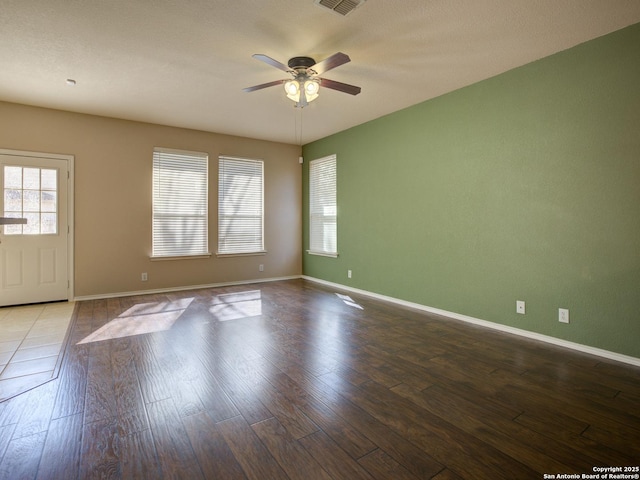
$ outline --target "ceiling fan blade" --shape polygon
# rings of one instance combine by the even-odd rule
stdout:
[[[338,52],[329,57],[322,61],[317,63],[311,67],[318,75],[344,64],[350,62],[350,57],[342,52]]]
[[[320,81],[320,85],[327,88],[332,89],[353,95],[358,95],[361,91],[361,87],[356,86],[339,82],[323,78]]]
[[[249,87],[243,89],[244,92],[251,92],[269,87],[282,84],[286,82],[288,80],[278,80],[266,83]]]
[[[264,62],[274,67],[284,71],[286,72],[290,72],[291,70],[288,66],[266,55],[262,54],[253,54],[252,57],[259,60]]]

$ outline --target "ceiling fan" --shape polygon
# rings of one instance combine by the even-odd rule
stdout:
[[[305,107],[318,96],[320,86],[357,96],[361,91],[360,87],[318,77],[324,73],[343,64],[350,62],[349,56],[339,51],[317,64],[314,59],[309,57],[292,57],[286,65],[264,54],[254,54],[253,57],[294,76],[292,80],[282,79],[246,88],[242,91],[250,92],[277,85],[283,84],[288,98],[294,101],[296,107]]]

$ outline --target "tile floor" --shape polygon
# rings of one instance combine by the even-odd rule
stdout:
[[[0,401],[53,378],[57,371],[67,332],[72,316],[75,304],[70,301],[48,304],[0,308]]]

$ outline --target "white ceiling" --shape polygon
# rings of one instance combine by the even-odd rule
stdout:
[[[449,92],[640,21],[640,0],[369,0],[345,17],[314,4],[313,0],[0,0],[0,100],[296,144],[303,144]],[[311,56],[318,62],[338,51],[348,54],[352,61],[321,76],[363,87],[358,97],[322,88],[318,99],[303,109],[295,109],[280,85],[246,94],[241,88],[284,78],[288,74],[250,57],[259,52],[285,63],[292,56]],[[68,77],[77,80],[75,88],[65,84]]]

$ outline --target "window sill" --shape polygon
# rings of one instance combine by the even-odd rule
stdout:
[[[166,261],[181,260],[202,259],[206,259],[211,257],[212,253],[207,253],[203,254],[190,255],[178,256],[151,256],[150,259],[152,261]]]
[[[307,250],[307,253],[311,255],[328,257],[332,258],[336,258],[340,255],[336,252],[334,253],[324,252],[319,252],[315,251]]]
[[[229,257],[250,256],[262,256],[266,255],[267,251],[263,250],[264,251],[246,252],[226,253],[216,252],[216,256],[220,258]]]

